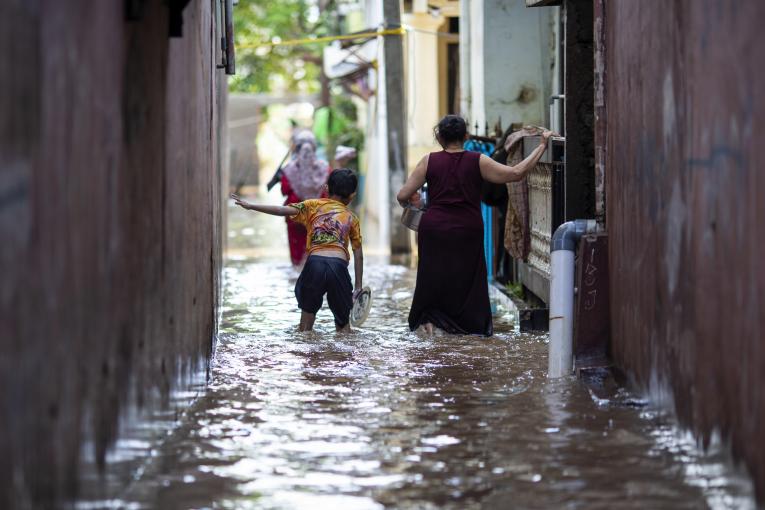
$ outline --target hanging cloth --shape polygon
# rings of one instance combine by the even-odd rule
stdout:
[[[506,214],[504,242],[505,248],[513,258],[527,262],[530,246],[529,203],[528,179],[526,175],[522,180],[507,184],[508,198],[507,214]],[[519,143],[526,136],[541,135],[541,129],[533,127],[527,127],[512,133],[506,138],[504,146],[508,154],[506,164],[512,166],[516,165],[523,160],[523,144]]]

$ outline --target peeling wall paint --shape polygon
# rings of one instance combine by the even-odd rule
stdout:
[[[594,32],[594,124],[595,188],[595,216],[599,224],[604,228],[606,219],[605,171],[606,153],[606,94],[605,90],[606,76],[606,46],[605,42],[606,32],[605,22],[606,10],[606,0],[593,0]]]
[[[463,104],[471,107],[462,113],[467,116],[472,133],[478,123],[480,135],[484,133],[487,123],[490,131],[500,119],[504,129],[513,123],[540,125],[545,124],[548,113],[548,103],[552,90],[552,68],[554,57],[552,22],[555,12],[551,9],[529,9],[522,0],[475,0],[469,3],[469,19],[461,23],[461,31],[483,35],[479,37],[462,38],[460,42],[468,44],[470,73],[462,76],[462,88],[468,91],[468,95],[463,97]]]
[[[758,43],[765,14],[765,3],[758,0],[685,0],[677,2],[612,0],[604,3],[605,103],[605,154],[612,307],[612,345],[615,361],[646,389],[660,380],[670,388],[679,419],[706,444],[717,433],[731,445],[734,456],[744,462],[755,480],[760,501],[765,501],[765,382],[765,215],[765,157],[756,138],[765,132],[765,45]]]

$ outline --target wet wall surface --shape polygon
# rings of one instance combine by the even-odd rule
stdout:
[[[337,335],[328,309],[319,311],[316,332],[301,334],[295,328],[299,316],[293,293],[297,273],[289,266],[284,221],[237,209],[230,211],[229,239],[230,257],[226,270],[221,336],[213,365],[210,387],[181,418],[167,441],[151,448],[141,471],[114,500],[83,502],[80,508],[243,509],[436,509],[650,508],[654,509],[753,508],[750,483],[732,469],[726,456],[715,448],[705,456],[690,438],[678,430],[674,418],[624,390],[597,393],[573,378],[553,382],[546,380],[546,335],[519,334],[514,314],[497,304],[495,337],[421,336],[408,332],[405,320],[413,292],[414,271],[368,259],[365,282],[374,289],[373,307],[365,326],[348,335]]]
[[[204,371],[212,348],[220,262],[221,123],[226,85],[215,68],[210,2],[194,1],[184,11],[184,38],[169,40],[167,8],[161,1],[145,2],[139,20],[125,21],[125,2],[11,0],[0,3],[0,34],[3,68],[0,78],[0,259],[0,503],[1,508],[57,508],[79,491],[81,479],[110,473],[109,448],[117,438],[139,427],[146,414],[171,413],[175,392],[190,387]]]
[[[754,475],[761,501],[765,501],[765,347],[765,272],[762,265],[765,258],[765,192],[764,155],[760,138],[765,130],[765,46],[760,43],[765,4],[760,1],[691,0],[674,2],[617,0],[605,2],[605,20],[607,147],[606,174],[611,277],[613,353],[617,362],[641,384],[672,401],[682,422],[690,426],[704,442],[717,433],[730,444],[737,458],[743,460]]]

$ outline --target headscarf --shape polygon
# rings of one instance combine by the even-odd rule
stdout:
[[[292,137],[295,144],[296,157],[285,166],[284,173],[297,196],[302,200],[317,198],[322,195],[322,186],[326,184],[329,172],[329,165],[316,157],[316,139],[309,131],[300,131]]]
[[[316,146],[316,139],[314,134],[310,130],[303,128],[299,128],[294,130],[291,136],[291,142],[294,148],[302,142],[307,141],[311,142]]]

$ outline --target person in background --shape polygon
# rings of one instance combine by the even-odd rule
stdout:
[[[291,126],[290,143],[289,149],[283,158],[274,174],[266,186],[267,191],[269,191],[278,184],[280,184],[282,179],[284,166],[288,159],[292,160],[296,157],[295,150],[295,145],[296,137],[301,131],[305,131],[304,129],[299,127],[298,123],[293,119],[289,120]]]
[[[357,153],[356,149],[352,147],[342,145],[338,145],[335,150],[335,160],[333,164],[333,168],[350,168],[349,163],[356,157]]]
[[[324,161],[317,158],[316,151],[316,140],[313,134],[307,130],[302,130],[294,133],[292,142],[294,157],[284,168],[281,178],[281,192],[286,197],[284,205],[289,205],[311,199],[323,198],[325,194],[324,186],[327,182],[331,167]],[[291,262],[296,267],[302,266],[306,255],[306,241],[307,231],[303,225],[292,220],[290,216],[286,216]]]
[[[480,206],[482,182],[507,183],[522,179],[535,165],[544,152],[552,132],[544,130],[539,146],[525,159],[515,166],[507,166],[477,152],[465,151],[463,145],[468,134],[465,120],[455,115],[446,115],[435,129],[436,138],[444,150],[424,156],[397,195],[398,202],[404,207],[420,199],[417,189],[428,183],[429,202],[420,222],[418,233],[419,258],[415,291],[408,321],[412,332],[422,326],[427,333],[432,334],[435,327],[453,334],[474,334],[490,336],[493,332],[483,240],[483,222]]]

